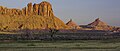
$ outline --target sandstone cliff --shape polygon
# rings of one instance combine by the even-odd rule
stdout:
[[[52,9],[52,5],[48,2],[44,1],[38,4],[35,3],[33,6],[32,3],[28,3],[27,5],[28,6],[21,9],[23,10],[17,9],[8,9],[10,8],[0,6],[0,14],[4,15],[2,14],[7,15],[26,15],[26,16],[30,15],[34,15],[47,16],[49,17],[54,16],[53,10]]]
[[[37,15],[29,16],[13,16],[5,15],[1,15],[0,18],[1,18],[0,21],[0,29],[3,30],[14,30],[27,29],[25,28],[30,29],[48,29],[52,28],[57,29],[64,29],[68,27],[63,23],[65,22],[62,22],[59,18],[55,17],[48,17],[38,16],[40,15],[36,16]]]
[[[36,4],[36,3],[32,5],[32,3],[28,3],[27,5],[28,6],[21,9],[23,10],[17,9],[11,9],[1,6],[0,7],[0,30],[7,30],[9,31],[14,30],[29,29],[52,29],[50,28],[57,29],[67,29],[67,27],[64,23],[64,22],[59,19],[60,18],[55,17],[52,9],[52,5],[48,2],[44,1],[39,4]]]

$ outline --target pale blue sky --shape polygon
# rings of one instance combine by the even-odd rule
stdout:
[[[50,0],[48,1],[52,4],[55,15],[66,23],[68,21],[70,20],[68,19],[73,19],[73,21],[74,21],[78,24],[80,25],[87,24],[93,21],[95,21],[93,20],[99,17],[102,21],[103,21],[109,24],[109,25],[116,26],[120,26],[120,0]],[[0,0],[0,5],[3,6],[10,8],[22,8],[26,6],[27,4],[28,3],[30,2],[35,3],[39,3],[43,1],[41,0]]]

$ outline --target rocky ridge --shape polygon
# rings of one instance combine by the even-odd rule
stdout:
[[[69,28],[64,24],[64,22],[60,20],[60,19],[55,16],[54,15],[52,8],[52,6],[49,2],[45,1],[42,2],[38,4],[36,4],[36,3],[32,5],[32,3],[28,3],[27,5],[28,6],[21,9],[23,10],[17,9],[10,9],[6,7],[0,6],[0,30],[6,31],[4,30],[10,31],[14,30],[29,29],[65,29]]]
[[[70,27],[72,29],[80,29],[80,25],[79,27],[71,18],[70,21],[69,21],[65,24]]]
[[[87,30],[107,30],[120,31],[120,28],[116,27],[110,26],[104,22],[102,21],[98,18],[93,22],[87,25],[82,27],[77,25],[73,20],[72,22],[72,18],[68,23],[64,24],[64,22],[60,20],[60,19],[55,16],[54,15],[53,11],[52,6],[49,2],[45,1],[42,2],[38,4],[34,3],[36,4],[28,3],[27,6],[21,9],[12,8],[12,9],[6,7],[0,6],[0,30],[7,30],[9,31],[14,30],[29,29],[72,29]]]
[[[104,22],[99,19],[98,17],[95,21],[87,25],[94,27],[93,28],[93,30],[113,30],[113,28],[114,27],[110,26]]]
[[[30,15],[34,15],[47,16],[49,17],[54,16],[53,9],[52,11],[52,6],[49,2],[45,1],[41,2],[40,4],[36,4],[36,3],[32,5],[32,3],[28,3],[27,5],[28,6],[21,9],[23,10],[17,9],[13,8],[15,9],[10,9],[6,7],[0,6],[0,14],[5,15],[26,15],[26,16]]]

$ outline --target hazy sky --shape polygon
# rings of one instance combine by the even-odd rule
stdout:
[[[48,1],[52,4],[55,15],[66,23],[68,21],[70,20],[68,19],[73,19],[73,21],[80,25],[87,24],[93,21],[97,18],[99,17],[101,20],[109,24],[109,25],[116,26],[120,26],[120,0],[50,0]],[[44,0],[0,0],[0,5],[3,6],[11,8],[22,8],[26,6],[28,2],[29,3],[30,2],[35,3],[39,3],[43,1]]]

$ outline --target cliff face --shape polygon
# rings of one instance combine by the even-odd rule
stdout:
[[[48,2],[44,1],[39,4],[36,4],[36,2],[33,6],[32,3],[28,3],[27,5],[28,6],[21,9],[23,10],[17,9],[9,9],[5,7],[0,6],[0,14],[9,15],[27,15],[25,16],[31,15],[35,15],[46,16],[51,17],[49,16],[54,16],[52,8],[52,5]]]
[[[44,1],[39,4],[36,4],[36,3],[32,5],[32,3],[28,3],[27,5],[28,6],[21,9],[23,10],[17,9],[11,9],[4,7],[0,6],[0,30],[8,30],[8,31],[12,30],[16,30],[27,29],[25,28],[30,29],[52,29],[50,28],[59,29],[66,29],[67,27],[64,23],[64,22],[59,19],[60,18],[55,17],[53,12],[51,4],[48,2]]]
[[[1,6],[0,7],[0,15],[21,15],[22,13],[23,12],[19,9],[9,9],[5,7]]]

